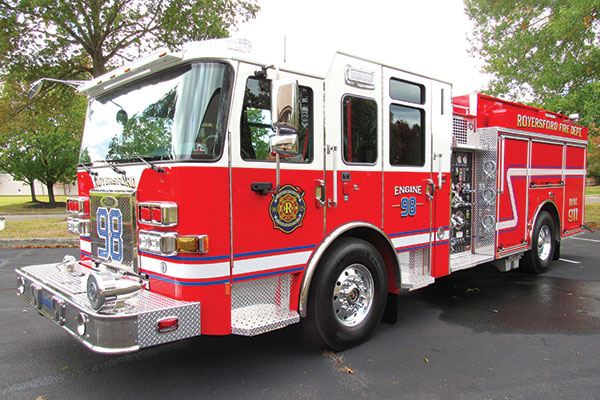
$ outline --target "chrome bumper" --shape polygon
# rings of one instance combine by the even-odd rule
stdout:
[[[83,275],[77,276],[61,271],[56,263],[23,267],[16,269],[17,279],[17,294],[30,303],[42,314],[48,317],[93,351],[101,353],[124,353],[138,350],[142,348],[179,340],[200,335],[200,303],[183,302],[144,290],[138,295],[126,301],[123,307],[113,314],[100,314],[91,309],[86,295],[85,284],[89,273],[83,268]],[[158,331],[158,322],[177,319],[177,328]]]

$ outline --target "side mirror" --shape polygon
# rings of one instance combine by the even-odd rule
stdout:
[[[299,155],[298,150],[298,135],[294,133],[295,134],[287,134],[272,136],[270,139],[270,151],[283,156],[295,156]]]
[[[40,79],[32,84],[30,89],[27,95],[28,99],[30,100],[39,94],[42,88],[43,79]]]
[[[299,88],[297,80],[286,80],[282,81],[274,81],[272,87],[272,105],[273,127],[288,131],[297,132],[299,128]]]

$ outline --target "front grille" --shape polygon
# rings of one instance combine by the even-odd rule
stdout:
[[[90,214],[91,224],[90,231],[92,257],[96,260],[115,267],[137,272],[137,251],[136,228],[135,195],[135,191],[124,191],[112,192],[91,190],[90,195]]]

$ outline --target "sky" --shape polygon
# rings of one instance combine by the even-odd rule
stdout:
[[[466,37],[473,26],[464,12],[463,0],[294,0],[257,0],[261,8],[255,19],[238,26],[238,32],[233,36],[250,39],[254,49],[265,54],[277,52],[283,60],[284,45],[287,62],[302,64],[302,58],[310,56],[312,60],[321,60],[328,65],[334,51],[338,50],[369,59],[382,62],[398,68],[453,83],[453,95],[472,93],[485,87],[489,78],[481,72],[482,61],[471,56],[468,52],[470,45]]]

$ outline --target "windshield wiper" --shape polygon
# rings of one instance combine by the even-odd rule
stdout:
[[[163,168],[158,167],[144,158],[144,157],[136,153],[134,153],[130,155],[137,158],[147,165],[153,170],[159,173],[166,173],[165,169]]]
[[[102,160],[100,160],[106,162],[109,167],[114,171],[119,174],[126,176],[126,172],[123,170],[117,167],[113,164],[111,162],[112,160],[110,161],[106,159]]]
[[[90,176],[98,176],[98,173],[94,171],[92,171],[83,163],[81,163],[77,166],[79,166],[86,170]]]

